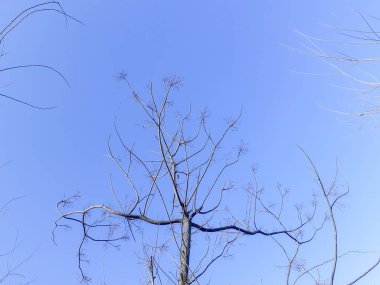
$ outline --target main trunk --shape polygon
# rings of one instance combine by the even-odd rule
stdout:
[[[181,242],[180,263],[180,272],[179,276],[178,285],[188,285],[190,284],[189,275],[189,260],[190,256],[191,234],[191,221],[188,217],[184,217],[182,222],[181,231]]]

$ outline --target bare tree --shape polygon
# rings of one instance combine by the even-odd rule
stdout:
[[[80,23],[81,22],[72,17],[65,12],[59,2],[55,1],[46,2],[34,5],[27,8],[22,11],[2,27],[0,27],[0,59],[6,55],[5,47],[5,43],[10,34],[25,20],[35,14],[43,12],[52,12],[60,14],[64,16],[67,24],[68,19],[70,19]],[[19,271],[32,256],[32,254],[18,261],[11,260],[15,255],[20,244],[16,236],[14,244],[11,248],[0,248],[0,260],[1,264],[0,271],[0,284],[9,284],[11,280],[19,282],[18,284],[29,284],[29,281],[25,281],[26,277]],[[0,69],[0,75],[8,71],[29,68],[42,68],[47,69],[56,73],[69,85],[64,76],[57,70],[47,65],[35,64],[25,64],[23,65],[18,65],[10,66]],[[52,107],[45,107],[37,106],[21,99],[6,94],[0,93],[0,97],[9,100],[19,103],[38,110],[46,110],[54,108]],[[0,217],[3,216],[8,206],[22,197],[17,197],[12,199],[0,206]],[[0,169],[6,166],[10,161],[0,164]]]
[[[277,207],[267,201],[262,189],[256,181],[245,187],[245,192],[248,196],[241,202],[248,205],[241,213],[235,213],[234,205],[228,205],[229,192],[236,188],[227,178],[228,170],[238,163],[246,148],[243,143],[226,154],[223,147],[237,127],[240,115],[235,118],[228,120],[217,136],[211,131],[207,123],[207,111],[201,114],[198,123],[191,120],[191,109],[184,114],[171,111],[172,93],[181,83],[181,79],[177,77],[164,79],[164,93],[161,97],[156,95],[150,83],[148,99],[143,99],[132,87],[125,74],[121,72],[119,79],[125,81],[135,101],[146,118],[142,127],[150,134],[150,141],[156,146],[153,150],[140,152],[138,143],[131,142],[127,144],[122,133],[115,123],[115,135],[123,155],[117,155],[112,137],[109,138],[108,149],[110,158],[121,172],[129,186],[129,192],[120,194],[110,181],[116,204],[103,203],[89,205],[82,209],[70,211],[67,209],[79,195],[63,199],[57,205],[60,216],[56,222],[56,229],[60,227],[70,227],[72,222],[78,223],[83,231],[78,250],[78,266],[84,280],[90,280],[83,267],[86,260],[84,250],[86,241],[102,242],[117,247],[119,241],[130,238],[137,239],[137,235],[150,225],[156,227],[169,229],[169,236],[162,232],[153,238],[153,242],[144,241],[144,259],[150,276],[147,284],[200,284],[200,280],[214,263],[221,258],[229,255],[229,249],[239,237],[257,235],[290,239],[299,245],[310,242],[327,221],[324,217],[317,219],[317,203],[313,200],[309,207],[296,207],[295,211],[297,219],[293,220],[284,215],[286,192],[280,185],[277,190],[280,198]],[[158,253],[168,247],[172,248],[176,253],[173,257],[175,271],[162,267]],[[202,237],[207,241],[206,247],[197,242]],[[191,254],[197,250],[197,260]],[[262,215],[267,215],[261,222]]]
[[[316,182],[320,191],[321,196],[327,211],[326,211],[331,230],[331,239],[328,241],[331,241],[333,250],[331,258],[312,265],[307,266],[305,260],[300,259],[300,255],[303,245],[301,244],[295,243],[293,248],[286,245],[273,237],[273,239],[283,252],[287,261],[286,267],[287,269],[285,285],[290,285],[303,284],[307,280],[311,280],[314,285],[332,285],[336,284],[336,274],[339,261],[346,256],[354,254],[366,254],[365,252],[355,251],[349,251],[341,253],[339,249],[338,226],[334,211],[335,207],[340,203],[342,198],[346,197],[349,193],[349,186],[345,192],[340,192],[337,188],[338,167],[336,165],[336,173],[331,183],[327,184],[322,178],[314,162],[302,147],[298,147],[305,156],[310,166]],[[370,265],[367,269],[352,280],[344,284],[353,285],[360,281],[376,268],[377,268],[380,263],[380,257],[374,264]],[[329,266],[327,278],[325,274],[321,274],[320,270]]]
[[[0,260],[2,265],[0,268],[0,284],[9,284],[10,280],[16,280],[22,284],[28,284],[29,282],[25,280],[26,278],[20,271],[26,262],[28,262],[32,256],[32,254],[20,260],[16,261],[17,260],[14,256],[20,244],[16,236],[14,244],[9,250],[9,248],[5,249],[1,248],[0,251]],[[23,197],[17,197],[12,199],[0,206],[0,218],[4,215],[8,206],[17,200]],[[5,165],[4,163],[0,168]],[[16,260],[10,260],[14,258]]]
[[[297,51],[318,58],[331,67],[332,72],[325,75],[338,75],[347,80],[348,83],[341,87],[358,95],[358,104],[352,108],[344,110],[335,108],[327,108],[330,110],[343,115],[357,116],[358,118],[378,116],[380,109],[379,97],[376,93],[380,87],[380,83],[376,68],[376,63],[380,61],[378,55],[378,45],[380,42],[380,36],[377,25],[380,19],[374,16],[361,14],[358,10],[357,12],[362,21],[362,27],[342,28],[329,25],[328,28],[334,33],[330,38],[313,36],[301,31],[297,31],[303,40],[302,48]]]

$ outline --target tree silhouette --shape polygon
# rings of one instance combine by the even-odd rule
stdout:
[[[111,136],[108,144],[109,156],[121,172],[129,186],[129,193],[118,194],[111,183],[111,187],[116,199],[116,205],[103,203],[90,205],[84,209],[69,211],[67,209],[79,195],[63,199],[57,206],[60,216],[56,223],[56,228],[72,226],[68,222],[75,222],[81,225],[82,237],[78,250],[78,264],[83,280],[90,280],[83,267],[85,260],[84,249],[86,241],[101,242],[118,247],[117,242],[131,237],[137,239],[136,235],[149,225],[169,229],[169,236],[164,234],[154,237],[153,245],[143,240],[144,258],[149,274],[150,284],[163,283],[163,275],[169,283],[183,285],[200,284],[200,279],[215,262],[228,254],[230,248],[239,237],[256,235],[287,238],[300,245],[310,242],[325,223],[326,219],[316,220],[317,204],[315,200],[306,211],[300,207],[296,208],[297,220],[289,222],[282,212],[286,198],[286,191],[279,187],[280,198],[279,207],[265,201],[262,189],[253,183],[245,188],[246,198],[240,202],[248,207],[240,208],[245,215],[244,219],[237,219],[229,210],[227,195],[237,187],[227,179],[228,170],[236,165],[246,150],[245,144],[240,144],[229,152],[223,154],[225,140],[236,130],[240,115],[225,122],[224,126],[211,131],[207,123],[207,112],[201,113],[199,121],[192,121],[191,109],[183,114],[172,111],[172,92],[181,85],[181,79],[174,76],[164,80],[164,93],[161,97],[154,94],[153,85],[150,83],[148,99],[143,99],[132,87],[124,72],[117,77],[126,83],[135,101],[145,116],[143,126],[149,133],[151,142],[155,145],[155,149],[143,152],[139,151],[138,142],[126,143],[121,132],[115,123],[115,135],[124,155],[120,156],[116,154]],[[174,271],[160,266],[158,253],[168,247],[175,251]],[[208,246],[195,248],[193,243],[204,239],[208,242]],[[272,222],[265,226],[258,217],[264,213]],[[198,260],[193,259],[192,251],[203,252]],[[122,196],[126,197],[124,202]],[[219,131],[219,135],[214,134]]]

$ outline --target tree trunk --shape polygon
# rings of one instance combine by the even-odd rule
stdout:
[[[148,267],[149,271],[150,279],[150,283],[151,285],[155,285],[154,267],[154,260],[152,255],[150,258]]]
[[[182,222],[181,235],[181,242],[180,263],[180,272],[179,276],[178,285],[188,285],[190,284],[189,275],[189,260],[190,256],[191,234],[191,221],[188,217],[184,217]]]

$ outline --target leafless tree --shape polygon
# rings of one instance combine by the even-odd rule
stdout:
[[[130,238],[137,239],[137,235],[150,225],[159,229],[163,227],[169,230],[167,236],[163,230],[153,238],[153,242],[144,242],[144,259],[150,276],[147,284],[177,284],[181,285],[198,284],[210,267],[221,258],[229,255],[230,248],[239,237],[257,235],[290,239],[299,245],[311,242],[327,220],[323,217],[317,219],[317,204],[314,200],[309,207],[304,208],[299,206],[295,208],[295,220],[284,215],[287,191],[278,186],[279,200],[278,206],[268,202],[262,188],[258,184],[256,180],[245,187],[246,198],[241,201],[243,205],[247,204],[241,213],[235,213],[234,205],[228,205],[228,199],[238,192],[230,193],[236,187],[227,178],[228,170],[236,165],[247,148],[243,144],[224,154],[225,146],[232,132],[236,130],[241,115],[226,121],[224,127],[220,128],[219,135],[209,129],[207,111],[200,115],[199,122],[192,120],[191,109],[184,114],[171,111],[173,91],[181,85],[181,78],[171,77],[164,80],[163,96],[156,96],[151,83],[146,100],[132,88],[125,73],[117,77],[126,83],[133,98],[146,118],[143,125],[149,137],[140,143],[153,142],[154,150],[140,152],[138,143],[131,142],[127,144],[122,133],[115,123],[115,136],[122,155],[116,155],[113,137],[109,138],[108,148],[109,156],[124,177],[129,187],[129,192],[121,194],[110,181],[116,204],[105,203],[93,204],[78,210],[68,210],[79,194],[61,200],[57,205],[60,216],[56,222],[56,229],[60,227],[70,227],[72,223],[77,223],[81,226],[82,236],[78,249],[78,266],[83,280],[91,280],[85,273],[84,265],[85,261],[84,249],[86,241],[102,242],[112,246],[119,246],[119,241]],[[170,270],[158,262],[158,253],[168,247],[172,248],[176,253],[173,257],[175,270]],[[201,245],[200,240],[207,241],[205,247]],[[196,258],[192,252],[197,252]]]
[[[341,28],[333,26],[327,26],[334,34],[329,38],[312,36],[302,31],[297,31],[303,40],[302,48],[296,50],[318,58],[331,67],[332,72],[325,75],[339,75],[348,80],[348,83],[341,87],[353,92],[358,95],[359,99],[357,106],[345,110],[333,108],[326,108],[334,112],[344,115],[356,116],[360,118],[378,116],[380,110],[379,95],[376,93],[380,86],[376,65],[380,60],[378,56],[378,46],[380,42],[380,33],[377,26],[380,18],[369,15],[365,15],[359,11],[357,12],[362,21],[362,27],[345,28]]]
[[[19,242],[16,236],[14,244],[9,250],[9,248],[5,249],[1,248],[0,255],[0,260],[1,264],[0,271],[0,284],[8,284],[12,280],[17,280],[20,284],[24,284],[24,285],[29,283],[24,275],[20,271],[26,262],[28,262],[32,256],[32,254],[18,261],[12,260],[19,246]],[[10,200],[1,206],[0,207],[0,217],[2,217],[6,211],[7,207],[11,204],[17,200],[23,197],[17,197]]]
[[[47,12],[51,12],[60,14],[64,16],[67,25],[69,19],[82,24],[80,21],[74,18],[65,12],[63,8],[59,2],[55,1],[48,1],[31,6],[27,8],[22,11],[11,20],[2,27],[0,27],[0,58],[6,56],[5,45],[6,40],[12,32],[28,18],[38,13]],[[38,64],[20,64],[6,67],[0,69],[0,74],[13,70],[23,69],[30,68],[41,68],[46,69],[55,73],[70,87],[70,86],[66,78],[56,69],[48,65]],[[37,106],[33,104],[13,96],[8,95],[0,92],[0,97],[22,104],[35,109],[42,110],[47,110],[54,109],[54,107],[45,107]]]
[[[336,172],[332,182],[329,184],[325,183],[313,161],[303,148],[298,147],[305,156],[310,166],[321,194],[322,198],[327,209],[326,213],[331,226],[331,242],[333,246],[333,252],[332,257],[328,259],[310,266],[307,266],[305,260],[300,258],[300,254],[303,244],[295,243],[293,248],[290,247],[279,241],[274,236],[273,239],[283,252],[287,261],[286,267],[287,269],[286,280],[285,284],[288,285],[304,284],[305,280],[311,280],[314,285],[332,285],[336,284],[336,275],[338,264],[341,258],[354,254],[366,254],[363,252],[355,251],[351,251],[340,253],[339,249],[338,230],[337,221],[334,212],[334,208],[340,203],[341,199],[348,195],[349,191],[348,186],[346,191],[342,192],[338,191],[337,187],[338,167],[336,167]],[[377,268],[380,263],[380,257],[375,263],[369,266],[365,271],[349,282],[345,285],[353,285],[360,281],[376,268]],[[321,269],[326,267],[330,267],[329,272],[327,277],[320,272]]]
[[[43,12],[51,12],[58,13],[64,16],[67,24],[68,19],[80,22],[66,13],[58,1],[49,1],[34,5],[27,8],[22,11],[7,23],[0,27],[0,59],[6,55],[5,48],[5,43],[10,34],[25,20],[35,14]],[[20,270],[26,262],[28,262],[32,256],[32,254],[18,261],[13,260],[19,246],[18,238],[15,238],[15,244],[10,248],[0,248],[0,260],[1,264],[0,269],[0,284],[8,284],[12,280],[24,285],[29,283],[31,281],[25,281],[26,277],[21,274]],[[42,68],[47,69],[56,73],[68,84],[68,83],[64,76],[58,71],[50,66],[38,64],[28,64],[24,65],[17,65],[5,67],[0,70],[0,74],[13,70],[29,68]],[[22,104],[35,109],[43,110],[52,109],[52,107],[40,107],[15,97],[0,93],[0,97],[9,100]],[[17,197],[10,200],[1,206],[0,207],[0,217],[2,217],[9,205],[23,197]],[[6,166],[10,161],[0,164],[0,169]]]

